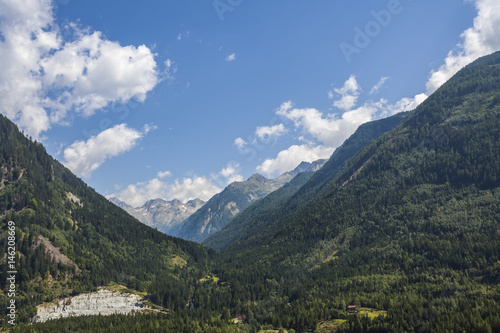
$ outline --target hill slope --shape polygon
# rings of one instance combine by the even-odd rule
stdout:
[[[495,331],[500,329],[500,205],[500,56],[500,52],[479,60],[463,69],[406,118],[393,130],[371,143],[351,159],[341,173],[331,176],[330,181],[318,185],[321,189],[304,206],[297,195],[278,212],[269,227],[229,247],[224,251],[228,256],[218,269],[228,281],[238,278],[246,284],[234,286],[235,294],[247,294],[249,300],[261,299],[259,311],[273,304],[284,327],[313,328],[321,318],[336,316],[348,320],[339,330],[353,332],[373,330],[397,332],[408,331],[436,332],[453,331]],[[358,317],[341,317],[346,304],[386,310],[388,316],[374,321],[360,321]]]
[[[202,244],[219,251],[224,249],[239,239],[246,239],[272,223],[285,204],[286,200],[297,193],[296,197],[300,199],[303,204],[312,197],[340,171],[346,162],[371,141],[386,132],[395,128],[407,113],[401,113],[394,116],[361,125],[352,136],[347,139],[333,154],[323,167],[314,173],[310,172],[301,173],[286,185],[253,204],[227,224],[223,229],[206,239]]]
[[[145,290],[158,276],[202,276],[202,271],[210,257],[210,251],[196,244],[169,237],[139,222],[90,188],[62,165],[47,154],[43,146],[24,137],[13,123],[0,115],[0,248],[7,249],[7,221],[15,222],[16,229],[17,271],[17,300],[19,321],[26,321],[35,314],[35,305],[60,296],[91,290],[114,281],[139,290]],[[7,295],[0,292],[1,313],[6,310]],[[7,265],[2,257],[2,277],[6,274]],[[0,287],[3,291],[7,281],[2,279]],[[183,304],[187,296],[183,295]]]

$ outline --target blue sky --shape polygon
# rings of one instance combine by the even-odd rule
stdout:
[[[500,22],[500,4],[495,0],[458,1],[454,0],[317,1],[175,0],[124,1],[30,0],[23,2],[0,0],[0,59],[9,69],[0,74],[0,94],[4,103],[0,111],[18,124],[27,134],[42,141],[49,152],[103,195],[115,195],[136,207],[151,198],[188,200],[197,197],[206,200],[233,181],[242,180],[257,172],[272,178],[302,162],[327,157],[362,123],[414,108],[458,70],[478,57],[500,49],[500,38],[496,32]]]

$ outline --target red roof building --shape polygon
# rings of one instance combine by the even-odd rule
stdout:
[[[350,313],[354,313],[358,312],[357,306],[355,305],[349,305],[348,308],[348,312]]]

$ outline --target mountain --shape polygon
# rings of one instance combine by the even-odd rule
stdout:
[[[476,61],[459,72],[395,127],[357,150],[354,144],[337,151],[327,164],[299,187],[307,173],[299,174],[289,185],[289,193],[299,190],[283,202],[269,205],[274,214],[259,214],[249,221],[265,226],[229,245],[219,255],[199,245],[170,237],[142,224],[92,190],[46,154],[41,145],[25,138],[12,123],[0,116],[0,203],[1,225],[0,246],[7,248],[7,220],[15,221],[17,252],[13,259],[18,262],[16,281],[18,314],[26,323],[32,314],[33,305],[60,295],[68,296],[115,280],[144,291],[147,299],[163,308],[144,314],[66,318],[39,324],[23,324],[9,329],[13,332],[61,332],[70,331],[101,332],[254,332],[276,330],[307,332],[500,332],[500,89],[500,52]],[[4,319],[9,300],[6,294],[9,287],[1,280],[0,307]],[[353,155],[342,163],[334,158],[349,151],[351,147]],[[253,183],[266,183],[264,176],[254,176]],[[6,276],[6,258],[2,256],[2,276]]]
[[[275,209],[280,213],[265,217],[267,227],[231,245],[223,251],[226,259],[217,270],[228,281],[245,281],[239,285],[233,285],[232,293],[248,295],[239,302],[254,301],[260,304],[251,309],[253,313],[272,307],[280,314],[271,319],[284,326],[302,330],[312,330],[330,318],[336,318],[345,323],[331,322],[338,332],[443,332],[447,331],[494,332],[500,330],[500,199],[500,70],[500,52],[466,66],[411,113],[393,130],[373,141],[352,157],[339,173],[313,177],[301,190],[318,189],[304,204],[299,193]],[[345,315],[346,306],[351,304],[381,315],[375,320]]]
[[[147,201],[142,207],[133,207],[113,197],[109,199],[113,203],[127,212],[141,222],[166,234],[171,235],[175,235],[182,224],[187,218],[201,208],[205,202],[199,199],[195,199],[184,203],[178,200],[167,201],[162,199],[156,199]]]
[[[327,184],[344,166],[347,161],[374,139],[396,127],[408,113],[404,112],[387,118],[363,124],[339,147],[335,151],[325,165],[314,173],[310,169],[307,163],[302,163],[293,171],[299,174],[289,183],[253,204],[229,222],[226,226],[216,233],[204,240],[203,244],[211,248],[221,251],[236,241],[246,239],[265,227],[279,215],[281,208],[285,201],[297,193],[303,204],[321,190],[322,184]],[[301,189],[306,184],[308,185]]]
[[[207,203],[187,219],[183,224],[179,232],[174,235],[184,239],[199,242],[223,228],[227,223],[254,202],[264,197],[270,193],[278,189],[290,181],[298,174],[305,171],[315,171],[320,169],[326,161],[324,160],[320,160],[310,163],[304,162],[292,171],[287,172],[274,179],[269,179],[259,174],[254,174],[246,181],[232,183],[221,192],[212,197]]]
[[[196,279],[204,276],[207,263],[215,253],[199,245],[165,235],[141,223],[97,193],[48,154],[40,143],[26,138],[11,121],[0,114],[0,248],[7,250],[8,242],[15,238],[15,255],[9,256],[8,261],[15,261],[17,318],[18,322],[26,322],[36,314],[36,305],[56,298],[94,290],[98,287],[113,282],[124,284],[128,287],[153,294],[148,288],[156,285],[157,279],[168,280],[172,292],[163,304],[173,309],[184,304],[189,295],[188,285],[192,285]],[[3,277],[0,281],[0,304],[4,315],[8,301],[6,289],[8,282]],[[1,261],[2,277],[7,275],[7,257],[2,254]],[[16,229],[14,233],[7,226]]]

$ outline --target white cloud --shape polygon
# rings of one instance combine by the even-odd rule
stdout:
[[[476,0],[475,4],[479,14],[475,17],[473,26],[462,33],[461,37],[463,41],[457,45],[456,49],[449,52],[442,66],[437,70],[432,72],[426,86],[428,95],[432,93],[436,90],[462,68],[478,58],[500,50],[500,36],[499,32],[500,22],[500,2],[497,0]]]
[[[360,92],[360,88],[354,75],[351,75],[349,79],[345,82],[343,88],[335,88],[334,90],[336,93],[341,95],[341,99],[334,102],[332,105],[340,109],[347,110],[352,109],[356,105]]]
[[[334,150],[344,142],[361,124],[371,121],[377,117],[381,116],[388,107],[386,101],[382,99],[378,102],[368,101],[359,106],[355,106],[361,90],[354,75],[350,77],[341,88],[334,88],[335,92],[341,95],[341,99],[333,103],[345,112],[339,114],[326,114],[314,108],[295,108],[292,101],[283,102],[277,110],[276,114],[292,121],[297,129],[301,129],[303,133],[298,139],[305,143],[301,145],[293,145],[287,149],[279,152],[276,158],[267,159],[257,167],[257,171],[270,175],[292,170],[302,161],[312,162],[318,159],[329,158]],[[329,96],[334,97],[333,92],[329,92]]]
[[[170,186],[169,186],[167,199],[172,200],[176,198],[184,202],[194,199],[198,198],[205,201],[209,200],[212,196],[222,191],[222,189],[213,183],[211,179],[204,177],[194,177],[190,178],[185,178],[181,181],[177,180]]]
[[[318,110],[313,108],[308,108],[300,109],[291,107],[291,102],[286,102],[278,109],[277,114],[282,116],[294,122],[296,128],[302,128],[305,133],[311,136],[315,139],[323,143],[325,146],[334,148],[338,146],[363,123],[370,121],[381,106],[379,103],[368,102],[358,108],[345,112],[339,117],[333,114],[324,114]]]
[[[421,93],[412,98],[403,98],[394,104],[390,105],[386,105],[385,109],[389,112],[383,115],[393,115],[399,113],[403,111],[412,111],[428,98],[427,94],[423,93]]]
[[[158,82],[157,66],[151,50],[145,46],[122,46],[105,38],[102,33],[79,29],[76,25],[71,23],[62,28],[57,25],[54,20],[52,4],[51,0],[34,0],[18,1],[0,0],[0,30],[4,40],[0,44],[0,61],[2,68],[0,75],[0,112],[16,122],[29,134],[35,137],[48,130],[54,124],[67,124],[70,112],[88,116],[96,111],[116,102],[125,103],[131,99],[144,101],[148,92],[152,90]],[[65,31],[65,36],[71,35],[70,40],[64,40],[61,29]]]
[[[226,61],[231,62],[235,60],[236,60],[236,53],[233,53],[231,54],[226,57]]]
[[[395,114],[402,111],[409,111],[414,109],[424,101],[434,92],[461,69],[478,58],[500,50],[500,35],[497,30],[500,25],[500,3],[496,0],[476,0],[475,3],[478,13],[474,20],[473,26],[465,31],[461,34],[462,42],[457,45],[455,49],[449,52],[442,66],[438,69],[431,72],[429,79],[426,85],[427,92],[419,94],[412,98],[404,98],[392,105],[387,105],[388,114]]]
[[[193,176],[180,179],[176,179],[171,182],[164,181],[164,178],[172,176],[169,171],[161,171],[157,173],[156,177],[150,180],[129,185],[123,190],[107,197],[116,197],[130,205],[137,207],[141,206],[147,201],[152,199],[161,198],[167,200],[177,199],[183,202],[198,198],[205,201],[209,200],[212,196],[222,191],[224,187],[236,181],[243,181],[243,177],[238,172],[240,165],[237,163],[228,163],[221,171],[210,176]]]
[[[234,182],[240,182],[244,180],[243,176],[239,174],[238,175],[238,171],[240,166],[238,163],[229,163],[226,167],[221,170],[220,175],[225,178],[227,179],[226,184],[228,185]]]
[[[304,144],[302,145],[293,145],[287,149],[279,152],[276,158],[272,159],[266,159],[262,164],[257,167],[257,171],[269,176],[277,175],[295,169],[302,161],[311,162],[321,159],[326,159],[330,157],[334,149],[320,145],[314,147],[309,145]]]
[[[395,114],[402,111],[409,111],[414,109],[420,104],[461,69],[478,58],[500,50],[500,35],[497,30],[500,25],[500,3],[496,0],[476,0],[475,3],[478,13],[474,20],[473,26],[465,31],[461,34],[462,42],[457,45],[455,49],[449,52],[442,66],[438,69],[431,72],[429,79],[426,85],[427,92],[419,94],[412,98],[403,98],[394,104],[387,107],[389,114]]]
[[[222,190],[208,178],[195,176],[190,178],[188,177],[181,180],[176,179],[173,183],[168,183],[158,178],[154,178],[150,180],[129,185],[123,190],[107,197],[117,197],[122,201],[134,207],[139,207],[149,200],[154,199],[161,198],[165,200],[172,200],[177,199],[183,202],[198,198],[206,201]]]
[[[91,138],[86,141],[76,141],[69,147],[64,150],[64,165],[70,169],[74,173],[79,176],[88,178],[104,161],[112,157],[119,155],[132,149],[143,135],[142,133],[130,128],[125,124],[120,124],[106,130]]]
[[[382,76],[376,85],[372,87],[372,88],[369,93],[369,95],[377,94],[381,88],[387,80],[389,77]]]
[[[292,101],[283,102],[277,110],[276,114],[292,121],[297,129],[301,129],[304,135],[300,136],[299,140],[306,143],[299,145],[293,145],[287,149],[279,152],[276,158],[267,159],[257,167],[257,171],[270,175],[290,171],[303,161],[311,162],[320,159],[329,158],[335,148],[339,146],[362,124],[373,120],[375,116],[379,115],[386,104],[384,100],[376,102],[369,101],[360,106],[355,106],[361,90],[354,76],[350,76],[341,89],[334,89],[335,92],[341,95],[341,99],[333,104],[344,110],[343,114],[326,114],[314,108],[295,108]]]
[[[236,165],[230,164],[226,166],[228,167],[222,169],[221,174],[221,175],[225,177],[229,177],[237,172],[238,167],[239,169],[239,164],[234,164]]]
[[[138,184],[129,185],[123,190],[119,193],[110,195],[109,197],[116,197],[122,201],[134,207],[138,207],[142,206],[145,202],[151,199],[161,198],[166,189],[167,184],[157,178],[150,180],[151,181],[136,183]]]
[[[334,101],[333,106],[346,111],[340,117],[329,114],[325,114],[313,108],[298,109],[293,107],[291,100],[283,104],[277,109],[277,114],[294,121],[296,128],[303,128],[305,136],[301,136],[301,140],[308,143],[300,146],[295,145],[286,150],[281,151],[275,159],[268,159],[257,168],[258,171],[267,174],[273,174],[290,170],[299,162],[309,157],[322,156],[321,152],[331,150],[339,145],[363,123],[372,120],[376,117],[385,116],[415,109],[419,105],[431,94],[463,67],[480,57],[494,52],[500,49],[500,35],[497,30],[500,25],[500,2],[496,0],[476,0],[475,4],[478,10],[478,14],[474,21],[474,25],[461,35],[463,42],[458,45],[456,49],[448,54],[444,64],[437,70],[432,72],[426,85],[427,93],[418,94],[411,98],[405,97],[393,104],[388,104],[386,100],[381,99],[377,102],[366,102],[362,106],[355,108],[361,90],[354,75],[347,80],[342,88],[338,88],[328,92],[328,99],[335,99],[335,92],[342,97],[338,100]],[[370,95],[377,93],[386,81],[387,77],[382,77],[378,83],[370,90]],[[308,140],[307,136],[311,136],[314,140]],[[322,142],[316,145],[315,140]]]
[[[269,140],[274,137],[279,137],[285,134],[287,131],[284,125],[285,124],[277,124],[279,125],[257,127],[256,131],[255,133],[257,137],[263,140]]]
[[[160,179],[161,179],[172,176],[172,173],[169,171],[160,171],[157,173],[157,177]]]

